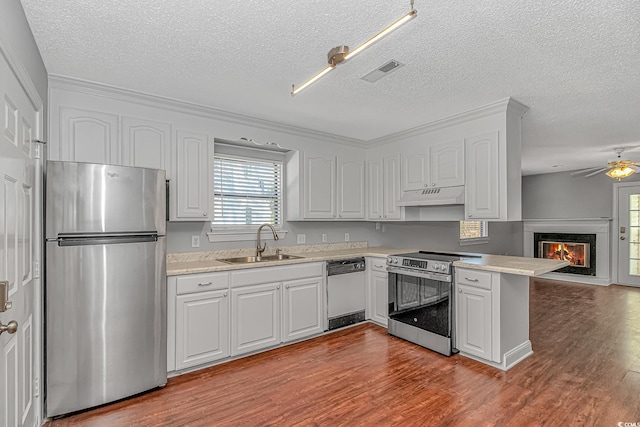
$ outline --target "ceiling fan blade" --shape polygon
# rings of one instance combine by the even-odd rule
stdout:
[[[606,167],[604,168],[602,168],[594,172],[590,173],[586,175],[584,176],[586,177],[590,177],[607,170],[610,168]]]
[[[572,176],[590,172],[602,168],[602,166],[598,166],[598,167],[589,168],[575,171],[569,174]]]

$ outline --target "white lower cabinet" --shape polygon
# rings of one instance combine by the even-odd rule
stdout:
[[[457,347],[461,354],[474,358],[501,369],[506,370],[533,353],[529,338],[529,276],[518,275],[461,268],[455,268],[455,295]]]
[[[232,356],[273,346],[281,342],[280,331],[281,308],[280,303],[280,283],[268,283],[264,284],[244,287],[237,289],[232,289],[232,311],[231,352]]]
[[[324,328],[324,294],[323,263],[312,263],[240,270],[231,273],[231,356],[253,352],[323,332]]]
[[[386,258],[367,258],[368,279],[367,284],[368,301],[367,312],[367,318],[383,326],[387,326],[388,322],[388,278],[386,270]]]
[[[283,341],[286,342],[292,341],[312,335],[322,333],[324,329],[324,314],[322,310],[323,306],[322,302],[323,298],[322,286],[323,282],[322,277],[313,278],[284,282],[283,303]]]
[[[176,369],[181,369],[229,357],[229,298],[227,290],[181,295],[177,296],[176,307]]]
[[[457,339],[457,346],[460,351],[488,360],[492,360],[491,300],[491,291],[462,285],[457,285],[457,308],[457,320],[459,333]]]

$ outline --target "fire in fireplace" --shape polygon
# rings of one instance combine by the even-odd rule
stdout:
[[[560,242],[541,241],[539,243],[538,253],[540,253],[542,258],[561,260],[566,260],[573,266],[585,268],[589,267],[590,263],[590,248],[588,243]]]
[[[596,276],[596,265],[595,261],[596,251],[596,234],[544,233],[534,233],[534,252],[536,257],[568,261],[570,265],[559,270],[556,272]]]

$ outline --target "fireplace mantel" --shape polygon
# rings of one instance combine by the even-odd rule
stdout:
[[[607,285],[611,284],[611,265],[610,238],[611,218],[591,218],[589,219],[532,219],[523,221],[524,237],[524,250],[523,252],[525,257],[534,257],[534,233],[575,233],[596,234],[596,250],[598,255],[596,262],[596,276],[588,276],[571,274],[553,273],[548,273],[540,277],[558,280],[569,281],[601,285]]]

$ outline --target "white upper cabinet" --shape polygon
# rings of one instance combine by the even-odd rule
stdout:
[[[337,186],[337,212],[338,218],[345,219],[365,219],[365,162],[361,159],[351,159],[337,156],[337,169],[338,173]]]
[[[429,179],[429,148],[420,148],[416,150],[404,152],[402,156],[402,191],[415,190],[421,189],[430,186]]]
[[[332,218],[336,217],[336,164],[335,157],[311,154],[304,154],[304,163],[305,191],[303,192],[304,204],[304,218]]]
[[[430,148],[430,183],[432,187],[443,187],[460,186],[465,184],[464,175],[465,177],[465,170],[464,141],[453,141],[435,145]]]
[[[170,190],[173,195],[170,212],[171,220],[188,221],[210,221],[213,217],[213,193],[212,189],[213,177],[213,161],[214,149],[213,140],[207,134],[178,130],[176,135],[175,150],[175,180],[172,181]]]
[[[61,107],[59,119],[60,139],[57,147],[52,147],[51,160],[57,160],[121,165],[118,131],[118,116],[102,112],[75,108]],[[58,152],[56,153],[54,148],[58,148]]]
[[[411,149],[404,152],[402,156],[402,191],[417,190],[432,187],[447,187],[464,185],[465,168],[464,163],[464,140],[457,140],[437,144],[430,146]]]
[[[291,220],[316,219],[365,219],[365,166],[364,155],[359,159],[349,156],[338,156],[292,151],[287,154],[286,175],[287,218]]]
[[[466,139],[466,153],[467,175],[465,199],[465,218],[470,219],[496,219],[500,218],[499,191],[498,151],[498,143],[499,135],[497,131],[471,138]]]
[[[397,206],[397,202],[400,197],[400,155],[390,155],[380,158],[373,159],[368,162],[368,206],[367,219],[372,220],[400,220],[403,216],[403,208]]]
[[[171,125],[168,123],[157,122],[148,120],[129,117],[122,117],[122,131],[123,165],[166,170],[166,179],[172,179],[171,160]]]

